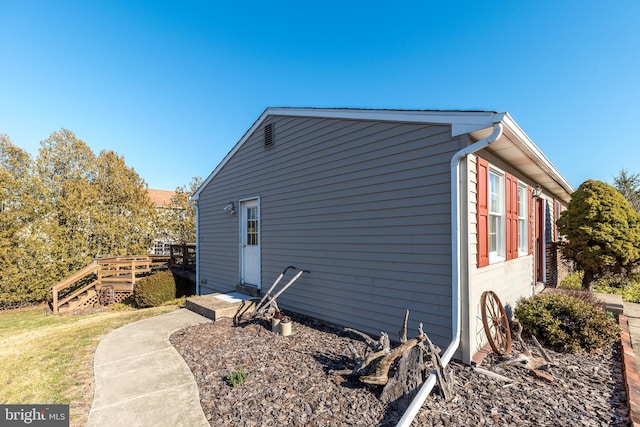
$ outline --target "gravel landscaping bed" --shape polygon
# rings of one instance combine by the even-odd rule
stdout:
[[[211,426],[394,426],[402,415],[393,404],[383,404],[379,399],[380,389],[374,386],[365,386],[355,378],[333,375],[330,371],[353,368],[349,342],[360,352],[367,346],[356,337],[312,320],[300,318],[293,322],[293,335],[286,337],[274,333],[261,322],[242,327],[233,327],[230,319],[197,325],[178,331],[171,336],[170,341],[190,367],[198,384],[202,408]],[[493,355],[487,356],[481,367],[512,379],[514,383],[502,382],[478,373],[468,366],[452,362],[455,379],[454,397],[446,402],[433,391],[414,420],[413,426],[499,426],[510,425],[561,426],[629,426],[619,343],[612,347],[599,354],[568,355],[547,350],[555,363],[548,372],[554,377],[553,383],[534,378],[523,367],[511,366],[501,369],[494,366],[500,361]],[[233,389],[227,382],[226,375],[241,368],[248,373],[246,381]],[[514,342],[514,354],[521,349]]]

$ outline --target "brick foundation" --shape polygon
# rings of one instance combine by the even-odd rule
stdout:
[[[545,257],[546,255],[546,287],[557,287],[567,275],[571,274],[574,270],[572,262],[567,260],[563,257],[559,247],[560,246],[559,242],[551,242],[546,244]]]
[[[640,427],[640,376],[638,372],[636,357],[633,351],[627,317],[620,314],[618,321],[621,328],[621,336],[622,352],[625,386],[629,408],[629,414],[630,424],[634,427]]]

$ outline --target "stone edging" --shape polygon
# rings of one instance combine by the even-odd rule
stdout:
[[[627,398],[629,409],[629,418],[632,426],[636,427],[640,427],[640,376],[638,372],[636,358],[632,346],[627,316],[619,315],[618,320],[621,330],[621,335],[622,355],[624,371],[625,387],[627,394]]]

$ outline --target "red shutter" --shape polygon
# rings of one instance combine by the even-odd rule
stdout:
[[[514,177],[512,177],[511,197],[512,203],[512,218],[511,222],[512,232],[512,243],[513,257],[514,259],[518,257],[518,180]]]
[[[487,266],[489,262],[488,221],[488,162],[477,156],[477,244],[477,266],[482,267]]]
[[[508,260],[517,258],[518,254],[518,225],[517,198],[518,182],[516,178],[510,174],[506,174],[505,180],[506,184],[505,194],[506,202],[506,259]]]
[[[506,222],[505,226],[506,236],[506,259],[509,260],[513,258],[512,237],[513,230],[511,224],[512,219],[513,203],[511,196],[512,181],[513,179],[512,175],[507,173],[505,176],[505,208],[506,213],[505,218]]]
[[[533,214],[532,210],[533,190],[532,186],[528,186],[528,201],[527,205],[528,213],[528,227],[527,225],[528,233],[528,253],[530,256],[533,252],[533,236],[532,232],[533,226]]]

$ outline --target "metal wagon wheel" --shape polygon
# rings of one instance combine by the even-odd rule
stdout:
[[[509,354],[511,350],[511,336],[508,318],[500,300],[493,291],[484,291],[481,297],[481,310],[484,329],[491,347],[494,352],[503,355]]]

